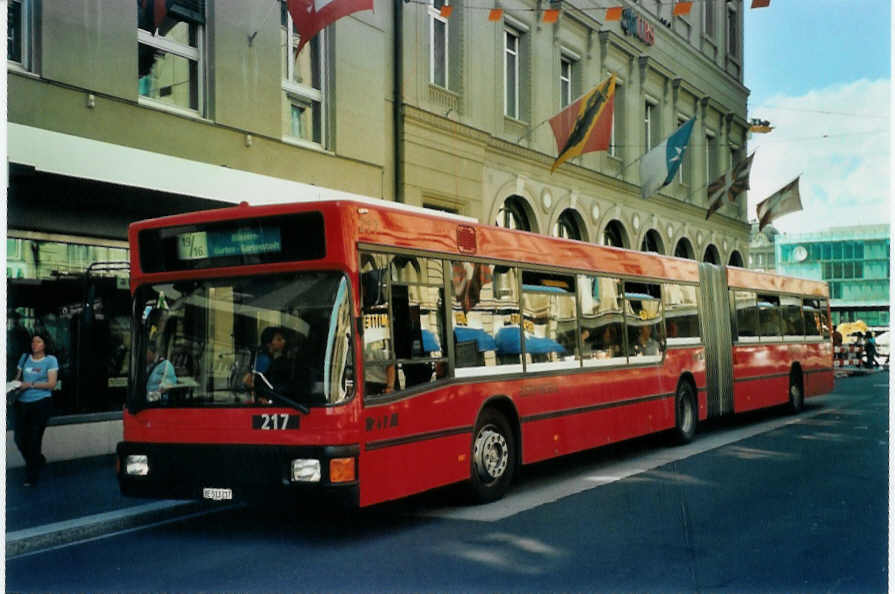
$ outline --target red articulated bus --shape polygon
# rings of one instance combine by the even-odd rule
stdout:
[[[502,497],[520,466],[655,432],[671,431],[681,443],[691,440],[700,420],[787,403],[797,412],[806,398],[830,391],[834,383],[827,284],[481,225],[471,219],[373,200],[339,199],[258,207],[241,206],[134,223],[129,229],[134,303],[133,363],[118,459],[121,491],[130,496],[224,500],[270,499],[273,495],[339,497],[362,507],[465,480],[479,502]]]

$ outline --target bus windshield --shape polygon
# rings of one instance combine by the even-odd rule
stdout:
[[[136,295],[135,327],[140,329],[135,355],[138,362],[129,406],[130,410],[152,407],[257,406],[292,406],[306,412],[308,406],[337,404],[350,398],[354,388],[349,289],[347,277],[336,272],[306,272],[241,278],[187,280],[141,287]]]

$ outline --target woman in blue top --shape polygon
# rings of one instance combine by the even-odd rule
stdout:
[[[19,362],[16,379],[22,381],[21,392],[15,404],[15,442],[26,462],[26,475],[25,486],[30,486],[37,483],[41,467],[46,461],[41,452],[43,435],[49,418],[52,414],[52,391],[56,386],[58,374],[58,361],[54,356],[46,354],[46,339],[37,331],[31,339],[31,354],[24,354]]]

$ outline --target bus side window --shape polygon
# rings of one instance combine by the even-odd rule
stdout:
[[[782,334],[782,327],[779,296],[763,294],[757,295],[759,315],[759,320],[760,336],[763,341],[779,339]]]
[[[733,298],[733,304],[736,314],[737,333],[734,334],[740,342],[757,342],[759,335],[758,314],[757,299],[755,293],[744,291],[731,291]]]
[[[828,300],[818,300],[818,306],[820,310],[822,336],[825,340],[829,340],[831,337],[831,320],[829,314]]]
[[[621,280],[615,278],[597,277],[579,275],[577,292],[581,311],[581,356],[586,366],[625,364],[626,360],[624,348],[624,314],[622,306]]]
[[[451,261],[451,325],[455,351],[455,375],[466,376],[485,373],[486,369],[504,366],[503,370],[522,371],[521,362],[521,317],[517,270],[511,267],[471,262]]]
[[[661,332],[663,328],[661,302],[660,286],[656,284],[625,282],[625,294],[626,310],[625,321],[628,334],[628,357],[653,358],[661,358],[665,348],[665,339]]]
[[[362,253],[361,258],[360,281],[361,288],[363,337],[364,347],[364,374],[365,396],[369,397],[392,392],[395,388],[395,358],[392,346],[389,285],[387,273],[391,256],[380,254]]]
[[[395,352],[397,361],[396,378],[398,389],[404,389],[437,381],[447,375],[447,356],[442,347],[444,343],[444,281],[442,260],[404,256],[396,256],[392,262],[391,287]]]
[[[800,297],[788,296],[781,296],[780,300],[783,325],[783,333],[786,338],[791,339],[803,339],[805,334],[805,328],[804,321],[802,317],[802,301]]]
[[[700,340],[699,316],[696,287],[691,285],[683,285],[667,283],[663,285],[663,305],[667,339],[669,345],[682,344],[698,344]]]

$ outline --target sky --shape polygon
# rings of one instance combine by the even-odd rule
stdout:
[[[801,174],[800,189],[804,211],[780,217],[772,224],[785,233],[813,232],[836,226],[890,222],[890,152],[891,0],[772,0],[768,8],[750,9],[751,0],[745,0],[744,47],[744,85],[751,90],[747,117],[769,120],[775,129],[769,134],[753,134],[748,149],[756,152],[750,177],[749,218],[755,219],[755,205]]]

